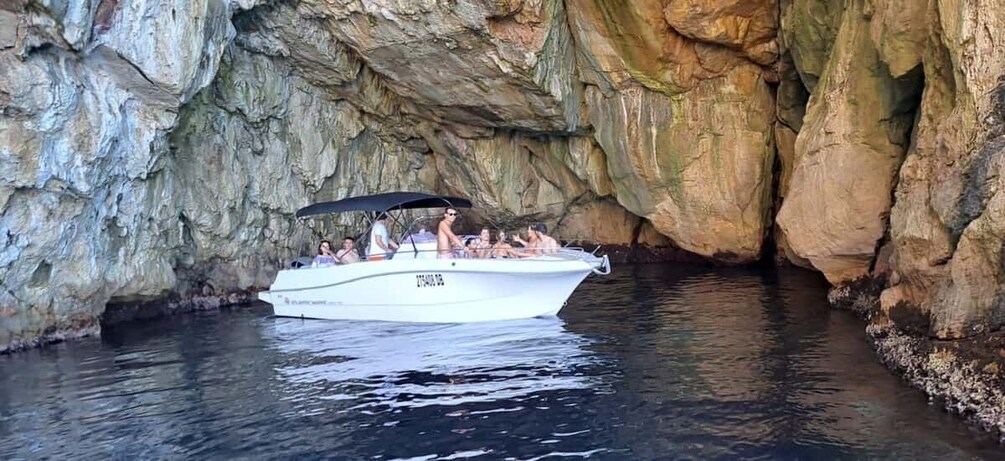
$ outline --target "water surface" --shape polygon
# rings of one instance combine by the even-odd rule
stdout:
[[[1005,454],[995,441],[931,404],[879,365],[864,338],[864,324],[848,313],[827,309],[825,285],[814,275],[799,271],[766,272],[643,265],[617,267],[611,276],[588,279],[557,318],[461,325],[435,325],[316,321],[271,318],[268,304],[108,328],[101,337],[0,357],[0,459],[76,458],[333,459],[786,459],[1000,459]]]

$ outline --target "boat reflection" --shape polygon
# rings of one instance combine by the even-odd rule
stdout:
[[[592,342],[585,337],[567,330],[563,321],[557,318],[539,318],[509,321],[459,324],[438,324],[324,321],[277,318],[264,324],[264,335],[271,346],[285,358],[277,369],[278,379],[302,388],[313,396],[328,400],[346,400],[350,408],[385,407],[391,408],[462,404],[518,399],[545,391],[583,389],[597,386],[603,378],[585,371],[599,360],[585,346]]]

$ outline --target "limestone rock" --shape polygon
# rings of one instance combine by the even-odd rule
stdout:
[[[891,218],[891,234],[895,247],[893,286],[883,293],[883,309],[888,312],[900,305],[931,316],[930,333],[942,338],[956,338],[996,329],[1005,323],[1005,311],[1002,307],[1001,243],[1005,237],[1001,205],[1001,160],[1005,127],[1005,87],[1002,83],[1003,41],[992,32],[1005,23],[1005,10],[998,8],[975,8],[966,2],[952,1],[931,4],[926,12],[928,36],[924,46],[924,69],[926,84],[911,154],[901,171]]]
[[[933,331],[940,337],[958,338],[996,330],[1005,323],[1005,308],[1001,301],[1004,293],[1005,271],[1002,265],[1005,236],[1005,190],[1001,190],[997,179],[1005,170],[1005,135],[1001,135],[986,146],[981,154],[990,157],[987,176],[980,179],[984,182],[992,181],[982,213],[965,227],[949,265],[949,276],[937,283],[933,298],[931,318]]]
[[[176,212],[171,205],[172,184],[165,179],[166,133],[175,125],[177,104],[216,75],[215,50],[222,50],[229,38],[227,25],[206,22],[230,17],[226,2],[202,2],[176,16],[171,23],[138,11],[174,3],[166,2],[134,2],[138,12],[116,11],[129,24],[104,23],[103,1],[93,12],[84,5],[49,2],[18,10],[17,42],[12,48],[5,28],[0,53],[0,200],[0,232],[9,237],[0,242],[0,302],[5,319],[0,324],[0,349],[97,331],[97,317],[112,296],[162,296],[176,286],[170,230],[176,228]],[[177,60],[168,64],[159,53],[169,50]],[[137,64],[111,50],[119,45]],[[7,10],[1,14],[5,25],[13,23]],[[90,35],[92,20],[97,22],[97,37]],[[142,30],[156,30],[159,34],[137,34]],[[172,42],[184,36],[187,46]],[[128,51],[124,33],[131,34]],[[195,28],[206,32],[189,36]]]
[[[413,102],[422,110],[452,121],[488,126],[504,126],[542,131],[577,131],[580,124],[580,88],[574,84],[572,38],[565,19],[564,2],[557,0],[498,2],[465,1],[461,2],[403,2],[388,0],[339,0],[331,1],[305,0],[297,7],[305,14],[323,21],[326,28],[358,54],[368,67],[384,77],[384,81],[393,92]]]
[[[723,76],[736,67],[748,63],[741,52],[713,44],[691,40],[672,28],[664,16],[664,0],[642,0],[630,2],[616,2],[605,0],[592,0],[577,2],[577,7],[568,10],[570,25],[578,47],[578,63],[583,80],[599,87],[607,96],[615,89],[637,82],[652,90],[670,95],[684,92],[705,80]]]
[[[841,283],[866,275],[885,232],[895,176],[906,150],[920,83],[914,78],[895,79],[888,74],[867,32],[869,23],[863,12],[863,2],[852,2],[854,6],[846,10],[829,60],[819,83],[812,91],[805,119],[795,144],[795,164],[789,189],[777,217],[777,221],[793,251],[823,273],[831,283]]]
[[[781,31],[786,46],[791,52],[805,87],[812,92],[823,74],[825,66],[831,54],[831,48],[835,42],[846,2],[833,0],[820,1],[812,0],[782,0]]]
[[[873,2],[873,16],[870,22],[870,35],[882,61],[887,64],[890,74],[895,78],[900,78],[920,65],[928,32],[926,25],[926,16],[929,7],[926,3],[907,0],[883,0]]]
[[[642,219],[628,212],[611,199],[589,201],[582,205],[574,204],[569,211],[556,225],[558,237],[564,240],[573,241],[598,242],[608,244],[627,245],[635,243],[641,243],[656,246],[665,245],[665,237],[662,242],[658,239],[645,240],[636,236],[636,231],[642,224]]]
[[[778,16],[776,0],[669,0],[663,8],[664,17],[669,25],[680,34],[695,40],[721,45],[740,50],[754,62],[764,65],[773,63],[777,57],[777,46],[776,41]]]
[[[790,53],[785,49],[778,64],[779,74],[779,83],[776,95],[776,106],[777,120],[774,125],[774,140],[776,152],[775,184],[774,213],[777,213],[788,194],[795,165],[797,161],[797,154],[795,146],[798,134],[802,128],[809,94],[803,85]],[[782,263],[788,262],[809,269],[813,268],[811,263],[796,254],[789,244],[783,229],[775,223],[773,231],[776,245],[776,260]]]
[[[770,206],[771,168],[773,157],[771,126],[773,98],[759,74],[739,66],[722,81],[706,81],[686,94],[670,97],[641,88],[626,88],[610,98],[591,88],[587,92],[597,142],[606,152],[609,172],[618,202],[634,213],[647,219],[681,248],[705,256],[714,256],[731,261],[751,261],[759,256],[768,223],[767,211]]]
[[[3,50],[12,48],[16,45],[17,39],[18,24],[19,20],[18,16],[13,12],[0,9],[0,50]]]
[[[585,185],[570,171],[563,171],[564,177],[556,178],[556,182],[542,180],[535,172],[535,165],[531,164],[532,159],[540,159],[547,154],[549,142],[542,144],[516,133],[488,138],[466,139],[448,130],[424,132],[426,141],[436,154],[437,169],[448,191],[473,199],[474,208],[490,214],[486,217],[491,222],[510,221],[517,216],[528,214],[544,214],[555,216],[560,215],[568,199],[585,192]],[[537,168],[551,166],[547,158],[537,164]],[[562,185],[571,185],[572,189],[563,190]],[[538,154],[533,154],[531,150],[537,150]]]
[[[115,10],[103,24],[99,24],[94,46],[106,46],[139,70],[145,79],[170,94],[177,95],[184,101],[211,82],[216,73],[216,67],[205,64],[218,62],[226,46],[233,37],[235,32],[230,20],[232,13],[227,3],[219,0],[137,0],[126,2],[109,2],[117,5],[111,7]]]
[[[739,2],[683,2],[648,0],[628,4],[599,1],[582,2],[569,11],[571,28],[580,48],[578,58],[581,75],[588,84],[586,102],[594,136],[605,154],[615,197],[627,210],[645,218],[681,248],[706,256],[715,256],[728,261],[750,261],[758,258],[767,229],[771,187],[773,98],[760,69],[746,54],[770,41],[776,26],[774,15],[763,16],[773,2],[755,2],[742,7]],[[698,11],[713,14],[707,29],[689,20]],[[758,61],[770,61],[774,55],[759,55]],[[739,23],[747,23],[745,36]]]

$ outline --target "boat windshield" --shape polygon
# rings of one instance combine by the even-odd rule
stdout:
[[[401,227],[400,232],[396,233],[397,240],[403,245],[410,242],[421,243],[435,242],[438,223],[442,216],[427,214],[412,217],[410,223]]]

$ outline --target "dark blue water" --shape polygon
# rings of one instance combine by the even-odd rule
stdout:
[[[997,443],[927,401],[879,365],[864,339],[864,324],[847,313],[827,309],[824,284],[813,275],[796,271],[709,270],[654,265],[618,267],[608,278],[592,278],[577,291],[558,319],[462,325],[421,325],[310,321],[268,318],[268,305],[108,328],[102,337],[0,357],[0,459],[279,459],[302,458],[365,459],[740,459],[1001,459],[1004,453]]]

